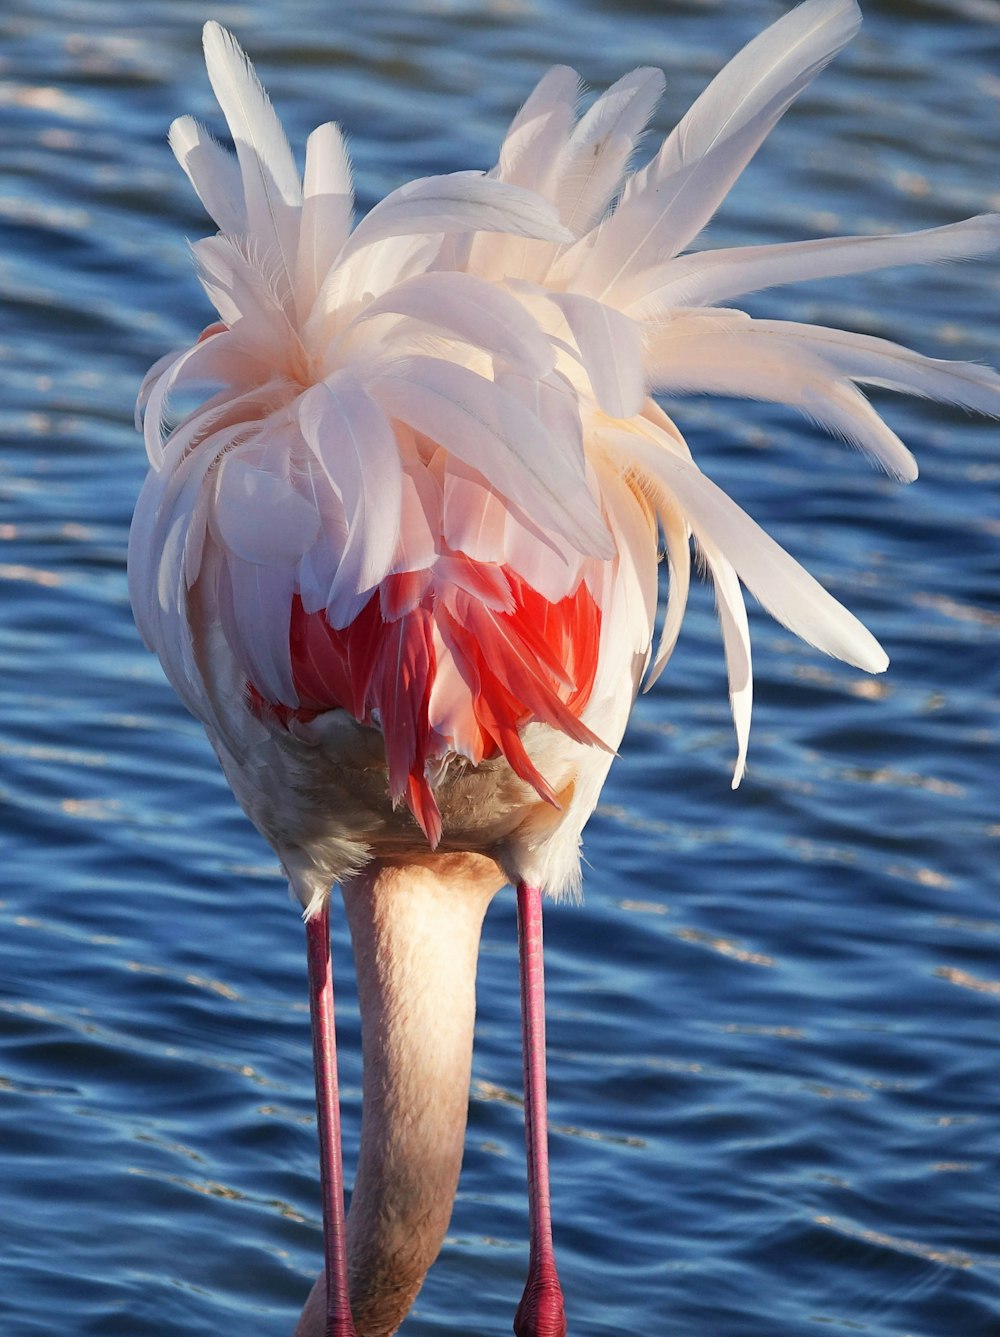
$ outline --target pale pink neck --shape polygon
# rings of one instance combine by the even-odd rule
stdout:
[[[395,1332],[439,1250],[451,1216],[464,1145],[475,1011],[475,975],[482,924],[487,905],[502,880],[493,862],[478,856],[450,856],[407,867],[376,865],[342,888],[354,947],[362,1022],[364,1069],[361,1151],[346,1228],[352,1308],[360,1337],[378,1337]]]

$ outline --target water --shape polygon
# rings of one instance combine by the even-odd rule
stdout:
[[[721,653],[709,593],[700,590],[665,681],[642,701],[588,836],[587,903],[548,914],[553,1178],[561,1265],[573,1337],[612,1333],[786,1337],[831,1330],[887,1337],[980,1337],[1000,1331],[997,1211],[998,679],[1000,675],[1000,448],[997,427],[909,400],[888,403],[889,418],[921,459],[922,481],[901,489],[778,409],[698,400],[676,409],[702,463],[879,634],[894,662],[877,682],[817,657],[761,615],[752,615],[759,691],[749,777],[735,795]],[[2,295],[0,453],[2,932],[0,936],[0,1331],[7,1337],[287,1335],[318,1262],[320,1235],[301,931],[269,853],[238,812],[203,739],[139,644],[125,598],[125,534],[145,463],[129,419],[143,369],[208,319],[185,249],[205,224],[163,141],[169,119],[186,110],[217,121],[198,51],[202,4],[7,0],[0,17]],[[600,87],[637,63],[662,63],[669,77],[664,130],[728,54],[781,9],[766,0],[359,4],[244,2],[206,11],[234,27],[255,57],[294,141],[333,114],[350,132],[362,205],[417,174],[491,163],[504,124],[544,67],[565,60]],[[715,244],[934,225],[1000,205],[1000,11],[992,0],[869,3],[865,31],[782,124],[711,230]],[[508,893],[488,918],[467,1157],[451,1233],[405,1332],[506,1334],[526,1265],[513,906]],[[845,325],[914,343],[929,353],[1000,362],[996,261],[762,294],[755,311]],[[356,1151],[359,1108],[358,1032],[345,931],[336,925],[348,1158]]]

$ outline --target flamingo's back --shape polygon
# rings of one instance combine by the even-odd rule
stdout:
[[[694,548],[715,585],[738,740],[735,784],[745,765],[753,683],[743,586],[790,629],[824,651],[874,672],[888,663],[876,640],[704,474],[650,391],[727,393],[789,403],[863,448],[897,477],[915,477],[913,458],[864,398],[856,383],[876,383],[997,413],[1000,378],[981,366],[935,361],[875,338],[749,317],[723,303],[764,286],[896,263],[968,256],[998,244],[1000,227],[992,216],[916,234],[685,253],[780,114],[858,27],[852,0],[808,0],[751,43],[714,81],[644,169],[628,175],[630,158],[663,86],[658,71],[635,70],[576,117],[577,75],[560,66],[545,76],[513,122],[493,172],[421,179],[390,194],[351,232],[351,177],[339,129],[322,125],[308,140],[303,182],[264,91],[235,41],[214,23],[205,28],[209,74],[237,145],[235,160],[189,117],[174,123],[170,142],[221,231],[193,247],[200,275],[220,317],[193,347],[156,365],[141,396],[151,468],[131,532],[130,587],[139,627],[189,708],[205,723],[241,802],[278,849],[298,893],[307,904],[384,844],[404,840],[426,851],[481,840],[509,876],[560,893],[579,885],[579,842],[651,656],[660,538],[668,560],[669,590],[655,673],[671,654],[684,612]],[[170,429],[164,419],[171,390],[209,382],[216,390]],[[492,827],[478,815],[492,792],[498,814]]]

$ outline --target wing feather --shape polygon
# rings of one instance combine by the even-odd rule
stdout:
[[[730,705],[737,738],[738,751],[731,788],[738,787],[745,771],[751,721],[753,693],[752,658],[748,619],[739,579],[733,566],[712,542],[701,534],[698,543],[712,578],[723,641],[728,680]]]
[[[361,249],[390,237],[418,234],[486,231],[503,233],[563,243],[573,239],[572,234],[560,223],[554,206],[528,190],[505,184],[474,172],[461,172],[414,180],[392,192],[376,205],[358,225],[342,250],[339,259],[341,263]]]
[[[693,464],[641,433],[610,430],[600,436],[669,491],[683,510],[699,543],[703,537],[730,561],[743,583],[772,616],[804,640],[832,656],[870,672],[882,672],[888,665],[888,657],[868,630],[832,596],[729,497]]]
[[[541,423],[515,397],[499,385],[463,367],[432,358],[416,357],[394,362],[372,380],[371,389],[387,412],[431,439],[483,475],[493,487],[542,523],[550,523],[581,552],[611,555],[609,534],[577,461],[560,448]]]
[[[247,229],[246,210],[241,175],[237,161],[191,116],[181,116],[172,123],[168,132],[168,143],[208,213],[222,232],[238,234]]]
[[[702,230],[767,134],[794,99],[856,32],[861,19],[855,0],[806,0],[755,38],[726,65],[675,128],[652,163],[629,180],[617,210],[604,225],[581,272],[589,292],[599,297],[611,294],[622,277],[680,252]]]
[[[583,295],[572,293],[554,293],[550,298],[561,310],[569,326],[583,366],[588,374],[598,404],[612,418],[630,418],[642,409],[646,394],[641,333],[636,323],[610,306]]]
[[[406,316],[459,338],[529,377],[544,377],[554,368],[555,358],[552,346],[521,303],[498,286],[466,273],[434,272],[415,276],[392,288],[365,308],[361,322],[389,313]]]
[[[297,255],[296,292],[300,318],[305,319],[350,232],[353,212],[353,188],[349,160],[340,127],[333,123],[325,123],[313,131],[307,139],[302,209]]]
[[[1000,214],[978,216],[958,223],[910,233],[880,236],[842,237],[710,250],[679,256],[624,280],[619,292],[620,304],[638,318],[647,318],[683,306],[711,306],[773,286],[855,274],[899,265],[936,263],[976,257],[1000,246]]]
[[[289,144],[269,99],[244,51],[230,33],[213,20],[204,26],[204,52],[211,85],[230,128],[236,148],[243,185],[248,230],[279,257],[286,275],[289,294],[294,277],[302,188]]]
[[[399,534],[402,499],[402,465],[396,440],[384,412],[352,372],[346,370],[334,374],[307,391],[298,402],[298,418],[304,440],[321,465],[331,484],[343,501],[348,535],[329,597],[327,616],[334,627],[344,627],[357,613],[372,589],[386,576],[392,563]]]
[[[665,80],[660,69],[640,68],[622,77],[596,100],[577,124],[569,138],[561,160],[557,199],[561,217],[568,227],[577,234],[585,233],[600,221],[618,189],[630,157],[662,93]]]
[[[740,312],[729,313],[732,319],[720,318],[717,312],[687,314],[670,323],[654,341],[648,370],[652,383],[665,393],[710,393],[786,404],[795,407],[828,430],[858,445],[891,475],[905,482],[917,477],[917,462],[899,438],[884,422],[853,383],[820,357],[806,342],[758,335],[755,322]]]

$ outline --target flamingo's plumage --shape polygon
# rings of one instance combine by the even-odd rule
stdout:
[[[512,124],[493,172],[421,179],[391,194],[351,232],[351,176],[338,127],[324,124],[308,139],[304,187],[274,113],[238,45],[216,24],[206,26],[207,67],[237,146],[236,161],[187,116],[174,123],[170,142],[221,232],[193,246],[200,274],[222,322],[191,348],[154,367],[142,395],[151,471],[138,508],[130,555],[131,592],[140,627],[184,701],[207,725],[241,800],[283,854],[295,888],[307,904],[364,861],[385,822],[368,813],[296,815],[263,774],[269,751],[280,752],[282,779],[339,746],[343,712],[384,736],[388,801],[407,805],[433,845],[453,839],[439,799],[469,767],[501,755],[524,784],[560,809],[494,839],[506,873],[560,892],[578,885],[578,844],[651,653],[658,525],[670,564],[670,601],[656,671],[669,656],[684,607],[692,537],[715,583],[740,749],[734,784],[744,771],[751,702],[750,649],[740,582],[777,618],[820,649],[873,672],[888,662],[874,639],[696,467],[682,438],[648,393],[711,392],[787,402],[862,447],[899,478],[915,477],[914,460],[856,387],[864,381],[998,413],[1000,377],[978,365],[934,361],[880,339],[749,316],[719,304],[766,286],[884,266],[974,255],[1000,243],[996,215],[900,237],[849,238],[684,254],[780,113],[855,31],[859,15],[850,0],[811,0],[756,39],[721,72],[645,168],[621,179],[663,86],[657,70],[633,71],[576,119],[577,75],[562,66],[548,72]],[[164,436],[168,392],[197,381],[222,387]]]
[[[140,631],[188,707],[203,721],[241,803],[278,851],[296,894],[313,912],[333,882],[357,873],[370,858],[468,850],[489,854],[507,877],[558,894],[579,886],[579,844],[652,653],[660,539],[669,563],[669,593],[654,675],[670,656],[685,608],[693,546],[715,584],[738,741],[735,785],[744,771],[753,682],[743,586],[780,622],[821,650],[874,673],[888,662],[874,638],[698,468],[679,431],[650,395],[706,392],[785,402],[859,446],[900,479],[915,477],[914,459],[857,388],[868,383],[1000,414],[1000,376],[977,365],[932,360],[881,339],[745,315],[731,300],[774,284],[974,255],[1000,244],[1000,218],[992,215],[918,233],[693,252],[689,249],[777,118],[858,28],[854,0],[808,0],[752,42],[721,72],[643,169],[627,174],[632,155],[662,89],[661,74],[644,68],[622,78],[577,119],[578,76],[562,66],[547,73],[514,120],[492,171],[423,178],[392,193],[352,230],[351,175],[339,129],[324,124],[308,138],[303,183],[271,106],[237,42],[214,22],[204,30],[208,72],[237,148],[235,159],[187,116],[173,124],[170,143],[220,232],[193,247],[201,280],[219,316],[195,344],[154,366],[140,396],[150,468],[131,533],[130,591]],[[217,388],[199,406],[168,426],[170,392],[206,382]]]

